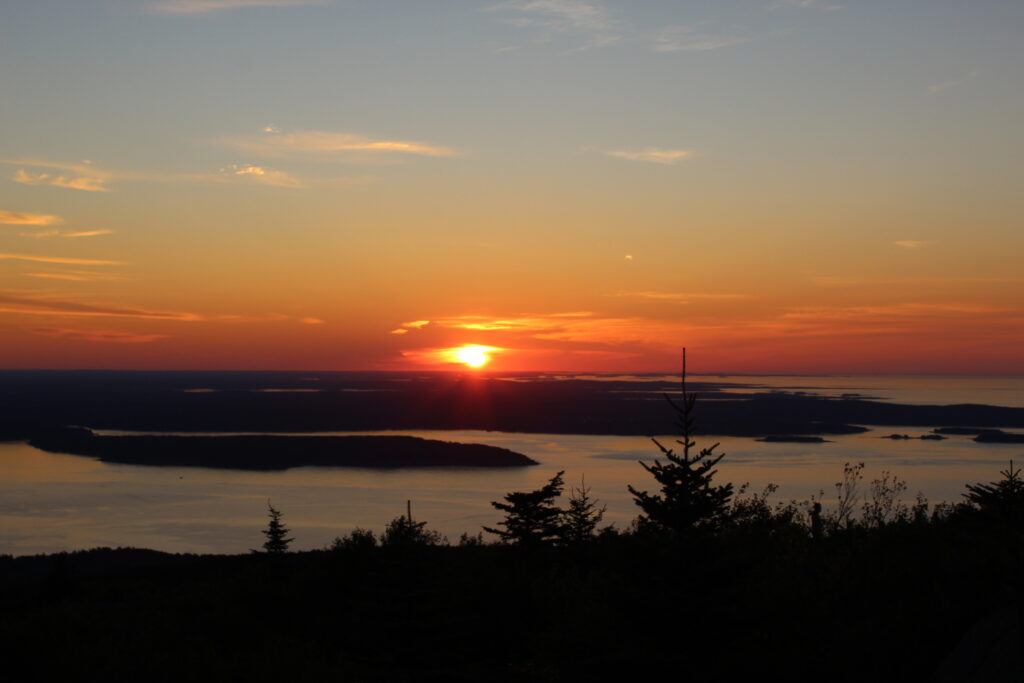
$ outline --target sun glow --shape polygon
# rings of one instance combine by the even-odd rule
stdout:
[[[475,368],[482,367],[490,361],[489,352],[496,350],[492,347],[476,345],[468,345],[454,349],[451,353],[454,361]]]

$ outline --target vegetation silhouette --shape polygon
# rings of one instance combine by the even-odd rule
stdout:
[[[833,500],[777,500],[775,484],[756,492],[715,481],[716,446],[693,453],[694,395],[687,393],[684,359],[682,403],[668,400],[679,422],[681,453],[659,446],[667,461],[644,466],[662,488],[653,495],[631,489],[644,521],[629,529],[599,528],[604,512],[583,480],[560,509],[564,470],[535,491],[509,493],[493,505],[505,518],[488,531],[498,542],[464,533],[455,546],[407,512],[387,523],[381,536],[358,527],[321,550],[286,553],[292,540],[279,512],[268,502],[265,552],[280,557],[175,555],[136,549],[106,549],[28,557],[0,556],[0,656],[15,680],[71,680],[94,670],[110,680],[256,679],[387,681],[573,681],[632,680],[642,664],[644,678],[755,678],[776,670],[795,680],[812,680],[828,670],[831,680],[1023,680],[1022,577],[1024,570],[1024,480],[1012,461],[995,482],[967,484],[961,502],[932,505],[922,496],[904,503],[908,484],[886,470],[865,486],[864,463],[845,463]],[[671,638],[652,637],[660,620],[671,625]]]
[[[561,524],[563,511],[553,503],[561,495],[564,485],[562,477],[565,471],[560,471],[544,486],[531,492],[511,492],[505,495],[506,503],[492,502],[493,508],[506,513],[504,520],[497,524],[505,529],[483,526],[484,531],[498,536],[501,542],[522,546],[533,547],[555,544],[562,536]]]
[[[381,545],[395,547],[426,546],[434,546],[446,543],[446,539],[437,531],[426,529],[427,521],[417,522],[413,520],[411,509],[411,501],[407,501],[407,511],[405,515],[397,517],[387,524],[381,539]]]
[[[1000,472],[1004,478],[994,483],[966,485],[968,492],[962,495],[970,504],[978,508],[981,512],[993,515],[1005,524],[1024,532],[1024,481],[1021,477],[1021,468],[1014,468],[1012,459],[1007,469]]]
[[[652,436],[652,440],[666,458],[665,464],[656,459],[653,464],[640,463],[655,479],[661,488],[661,494],[652,494],[629,485],[628,489],[643,512],[638,520],[639,526],[649,526],[677,533],[684,533],[698,528],[719,526],[727,512],[733,489],[731,482],[717,487],[711,483],[717,471],[713,469],[725,454],[714,454],[717,443],[702,449],[695,455],[690,454],[696,444],[692,437],[694,430],[694,409],[697,396],[687,392],[686,377],[686,349],[682,351],[681,402],[677,403],[667,394],[663,394],[676,416],[676,424],[682,436],[677,442],[683,448],[681,453],[666,447]]]
[[[262,533],[266,536],[266,540],[263,545],[264,552],[274,555],[284,554],[288,551],[288,547],[294,539],[288,537],[289,530],[281,520],[282,513],[273,507],[269,499],[267,502],[269,521],[267,527]]]
[[[562,511],[559,529],[559,535],[561,542],[568,545],[584,543],[592,539],[598,531],[597,527],[602,522],[608,506],[598,506],[597,501],[590,496],[591,487],[586,486],[585,478],[581,477],[580,487],[571,487],[568,508]]]

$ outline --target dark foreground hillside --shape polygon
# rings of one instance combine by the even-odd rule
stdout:
[[[670,671],[672,680],[784,678],[790,680],[1021,680],[1021,549],[1019,532],[974,511],[873,528],[855,527],[815,539],[795,526],[765,519],[733,525],[714,535],[605,534],[577,546],[528,549],[506,545],[352,547],[296,554],[232,556],[177,556],[138,550],[97,550],[70,554],[0,559],[0,583],[4,618],[0,624],[0,654],[10,681],[105,680],[569,681],[650,680]],[[995,678],[970,678],[987,667]]]

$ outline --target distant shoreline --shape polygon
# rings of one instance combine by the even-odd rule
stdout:
[[[448,442],[409,436],[293,436],[267,435],[227,436],[100,436],[85,428],[71,427],[38,434],[28,441],[31,446],[50,452],[96,457],[105,462],[138,465],[217,468],[269,471],[307,466],[372,468],[377,469],[444,467],[502,468],[530,466],[540,464],[520,453],[494,446]]]
[[[639,381],[634,377],[503,379],[468,373],[319,373],[315,375],[284,372],[36,372],[0,372],[0,440],[24,440],[66,425],[85,425],[93,429],[135,432],[210,433],[224,432],[261,433],[374,432],[386,430],[457,431],[473,430],[518,433],[642,436],[673,433],[673,416],[664,396],[679,398],[678,380]],[[921,405],[878,400],[840,388],[791,387],[783,391],[753,384],[690,381],[687,388],[698,395],[695,434],[710,436],[769,437],[820,437],[864,433],[871,427],[1024,429],[1024,408],[977,404]]]

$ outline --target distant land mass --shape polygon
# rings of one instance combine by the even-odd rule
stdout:
[[[212,436],[120,435],[96,435],[88,428],[73,427],[54,430],[36,435],[29,441],[30,445],[45,451],[97,457],[104,462],[140,465],[219,468],[257,470],[280,470],[303,466],[337,466],[378,468],[441,467],[519,467],[539,464],[526,456],[507,449],[487,445],[456,443],[405,436],[281,436],[273,435]]]
[[[402,430],[462,430],[609,435],[657,435],[676,431],[663,392],[678,397],[680,384],[660,376],[625,378],[574,378],[524,374],[495,376],[463,372],[234,372],[20,371],[0,371],[0,439],[20,440],[64,426],[83,425],[98,430],[174,432],[305,432]],[[968,426],[985,429],[1024,428],[1024,408],[977,405],[904,405],[847,394],[767,391],[754,385],[691,381],[687,387],[698,395],[696,434],[731,436],[824,436],[867,432],[863,425],[939,427]]]

